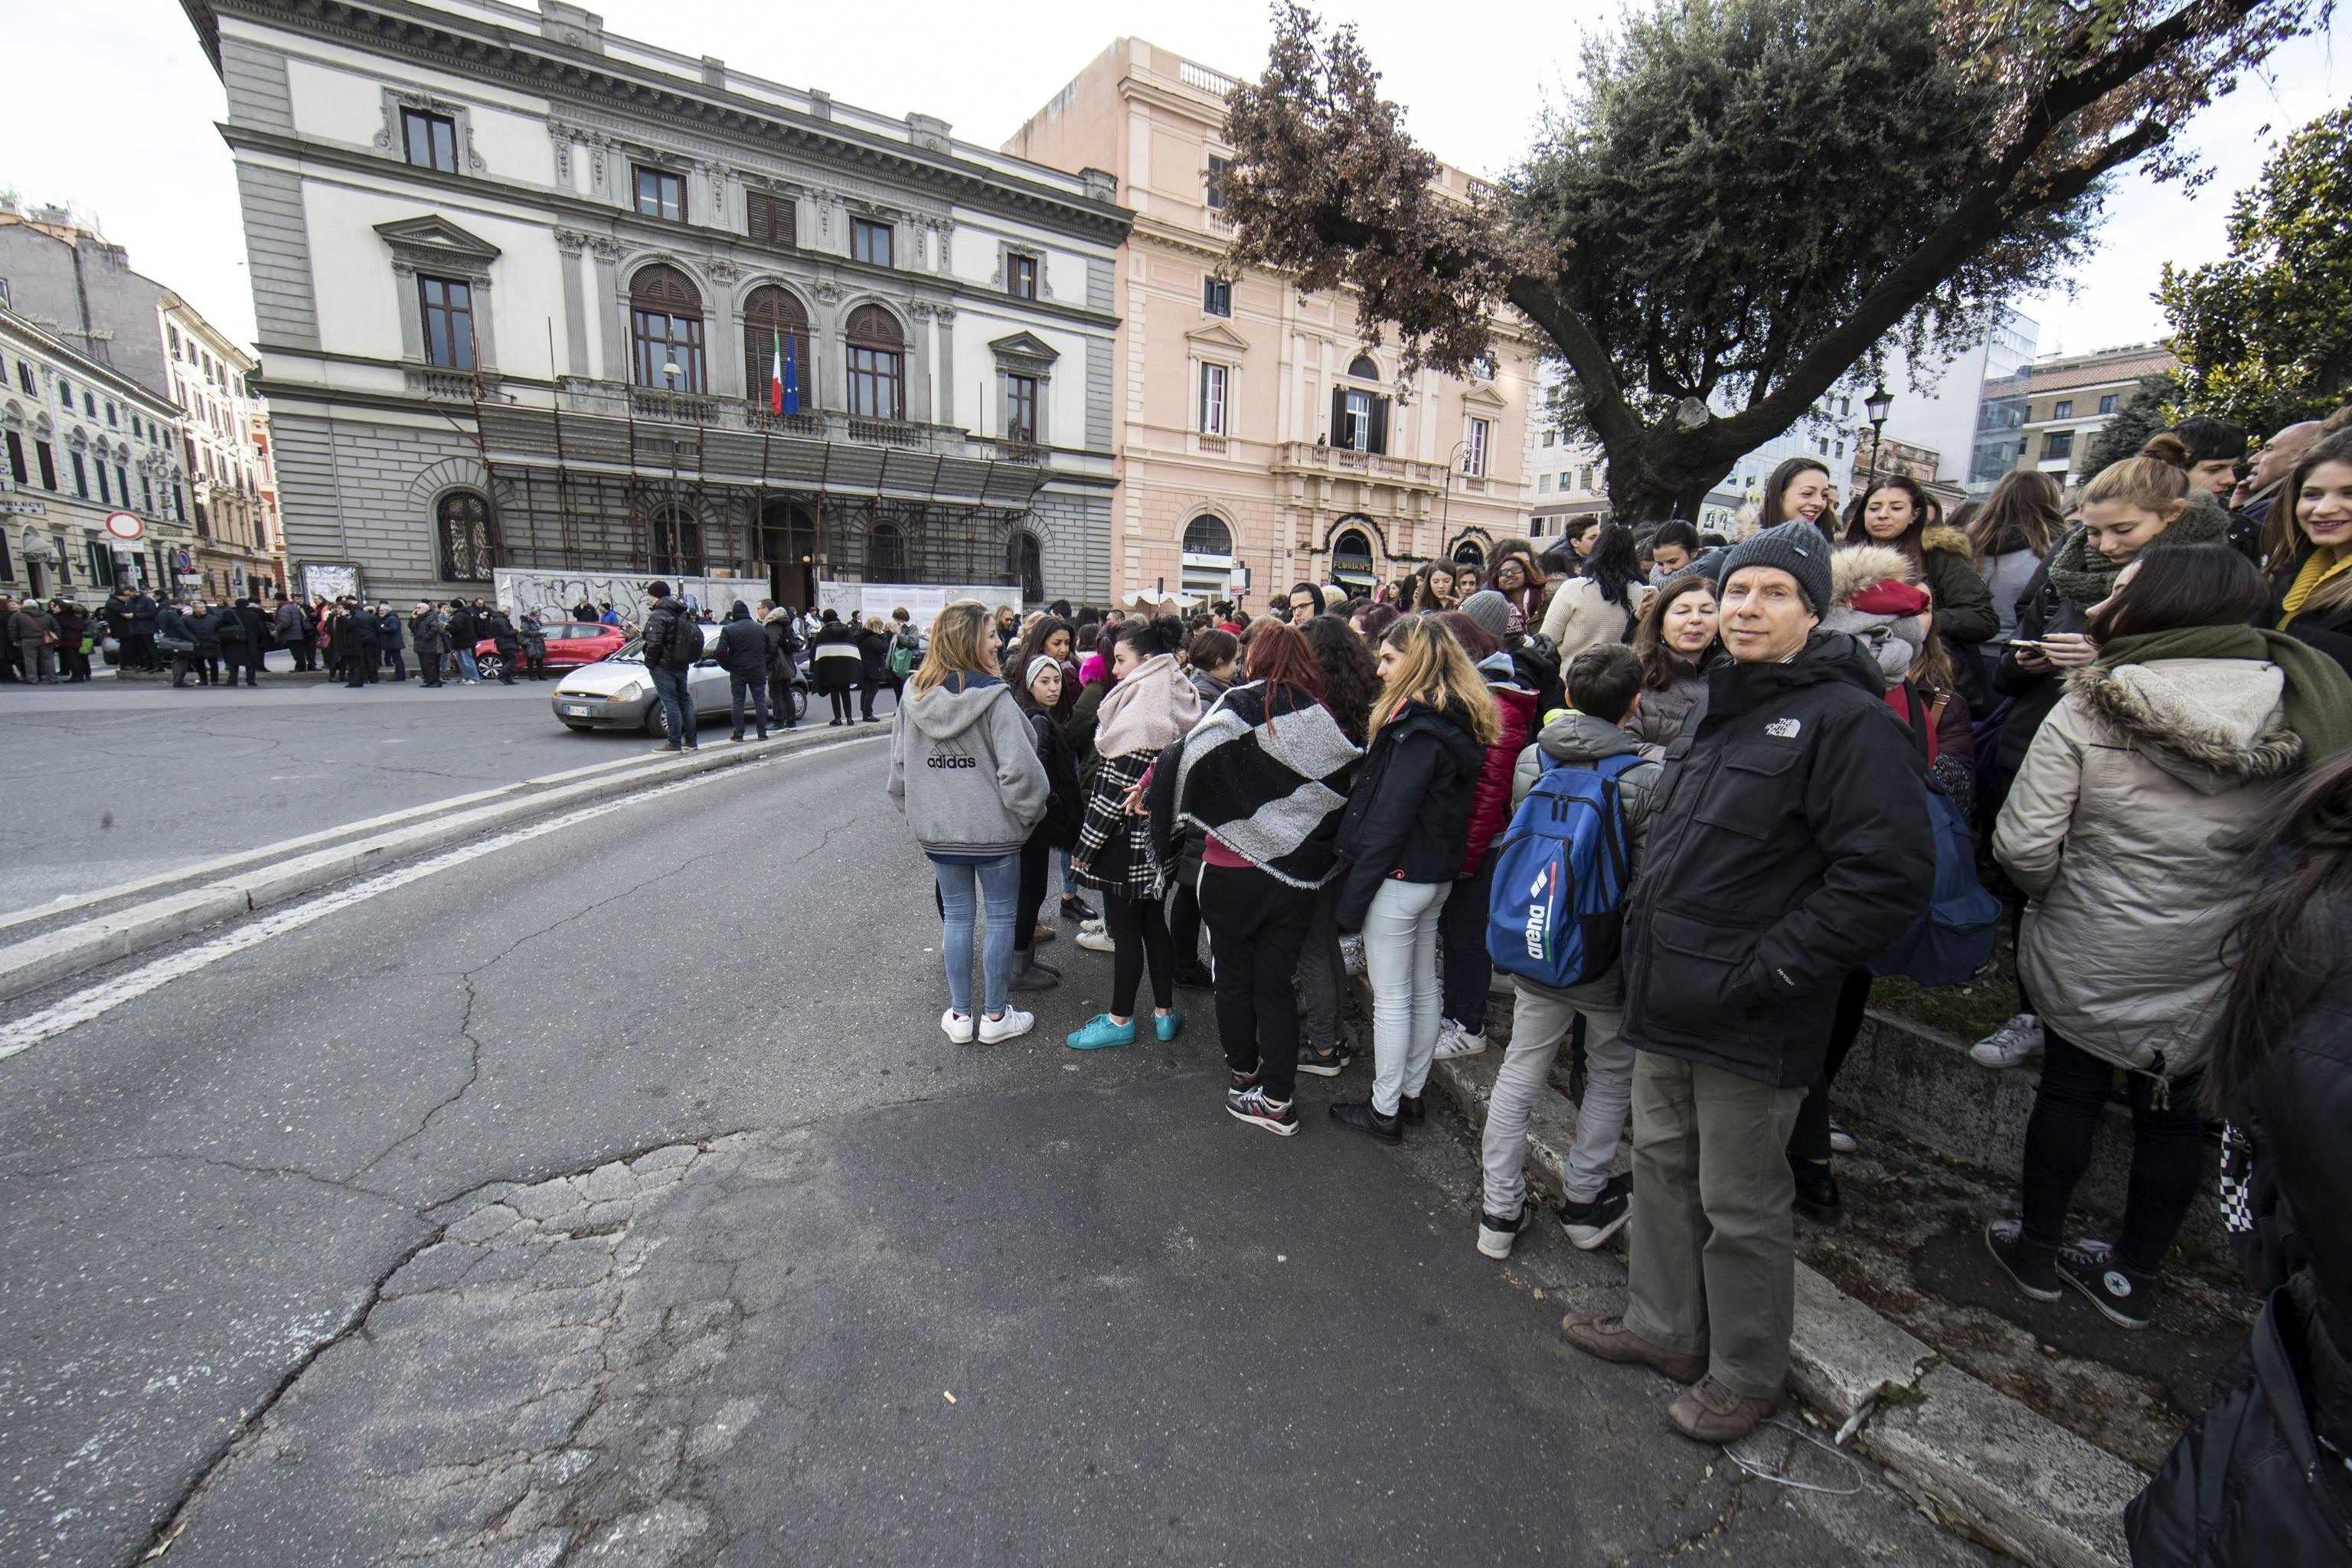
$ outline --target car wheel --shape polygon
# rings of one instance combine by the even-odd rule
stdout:
[[[657,694],[647,707],[644,722],[644,728],[646,734],[656,740],[667,740],[667,731],[665,720],[663,704]]]
[[[787,688],[788,710],[793,722],[797,723],[802,719],[805,717],[808,710],[809,695],[805,689],[796,686]]]
[[[496,654],[477,656],[477,667],[480,679],[485,681],[496,681],[501,679],[506,670],[503,658]]]

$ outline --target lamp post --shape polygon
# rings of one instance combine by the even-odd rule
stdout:
[[[1869,495],[1874,488],[1883,427],[1889,415],[1893,399],[1881,382],[1865,401],[1866,413],[1873,426],[1874,435],[1868,474],[1863,498],[1866,506]]]
[[[1444,554],[1447,548],[1447,537],[1450,528],[1450,481],[1458,458],[1466,451],[1469,442],[1466,437],[1450,448],[1442,487],[1441,513],[1440,559],[1451,559]]]

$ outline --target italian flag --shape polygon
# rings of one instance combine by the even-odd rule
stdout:
[[[773,353],[772,359],[771,407],[772,414],[781,415],[783,407],[783,365],[780,329],[775,334]]]

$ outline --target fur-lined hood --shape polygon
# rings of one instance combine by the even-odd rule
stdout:
[[[1920,542],[1923,552],[1943,552],[1956,555],[1964,560],[1972,560],[1974,552],[1965,532],[1948,524],[1939,523],[1927,529],[1922,534]]]
[[[2128,746],[2168,773],[2206,795],[2219,794],[2252,782],[2278,778],[2294,770],[2303,760],[2304,741],[2285,726],[2281,700],[2285,678],[2278,666],[2253,659],[2197,658],[2080,668],[2067,679],[2067,689],[2089,714],[2119,733]]]
[[[1878,583],[1891,579],[1908,584],[1917,583],[1920,573],[1908,556],[1895,546],[1872,542],[1839,546],[1831,553],[1831,609],[1849,608],[1856,595]]]

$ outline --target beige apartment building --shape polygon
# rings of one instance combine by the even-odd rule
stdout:
[[[2003,382],[1985,384],[1984,401],[2018,411],[2016,469],[2044,471],[2066,491],[2090,478],[2086,456],[2098,435],[2137,392],[2143,377],[2168,374],[2179,368],[2177,357],[2158,345],[2135,344],[2083,354],[2044,357]]]
[[[1233,79],[1138,38],[1119,38],[1003,145],[1005,152],[1055,167],[1109,171],[1135,226],[1117,255],[1113,439],[1120,481],[1114,506],[1111,578],[1115,591],[1244,596],[1259,605],[1302,580],[1369,587],[1436,557],[1483,564],[1495,542],[1526,528],[1529,415],[1538,403],[1534,342],[1515,321],[1498,331],[1491,374],[1467,381],[1402,367],[1398,350],[1358,332],[1354,298],[1343,292],[1302,293],[1271,272],[1216,276],[1234,228],[1222,215],[1218,177],[1232,157],[1222,130]],[[1472,178],[1446,167],[1443,187],[1468,200]]]

